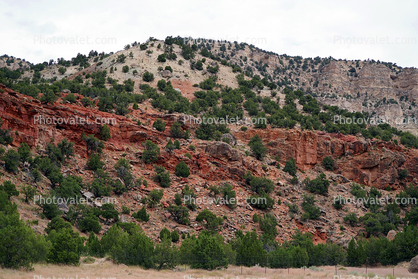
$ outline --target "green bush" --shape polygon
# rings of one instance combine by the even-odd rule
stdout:
[[[2,157],[1,159],[5,162],[5,167],[6,171],[13,173],[18,173],[19,169],[18,169],[20,158],[19,154],[14,150],[13,149],[9,149]]]
[[[161,190],[155,189],[151,191],[148,196],[148,203],[150,207],[154,207],[159,203],[163,196],[163,190]]]
[[[176,121],[177,122],[174,122],[170,129],[170,133],[172,137],[177,138],[184,138],[184,133],[180,123]]]
[[[105,163],[101,161],[100,155],[93,153],[90,157],[87,162],[87,165],[88,169],[95,171],[99,170],[97,169],[102,169],[102,168],[105,164]]]
[[[326,157],[322,160],[322,164],[326,170],[328,170],[332,171],[334,167],[334,160],[330,157]]]
[[[168,170],[167,172],[166,169],[162,166],[155,166],[155,173],[154,177],[155,181],[161,185],[161,187],[168,188],[171,184],[170,174]]]
[[[157,129],[157,130],[162,132],[166,130],[165,129],[166,124],[162,121],[163,120],[159,118],[153,123],[153,127]]]
[[[267,148],[265,147],[264,146],[260,137],[257,134],[251,138],[249,144],[250,147],[255,157],[259,160],[260,160],[265,156],[267,152]]]
[[[288,172],[290,175],[295,176],[296,174],[297,169],[296,168],[295,160],[294,160],[292,156],[286,163],[284,168],[283,171]]]
[[[146,163],[153,163],[158,159],[158,155],[160,155],[160,149],[156,144],[149,140],[146,140],[145,144],[145,149],[142,154],[142,160]]]
[[[326,175],[323,173],[321,173],[316,179],[310,180],[307,178],[304,180],[306,189],[312,193],[316,193],[321,194],[323,195],[328,194],[328,190],[330,183],[326,178]]]
[[[170,205],[167,210],[169,210],[168,211],[177,223],[181,224],[186,225],[190,224],[189,214],[189,210],[187,207],[179,205]]]
[[[154,79],[154,75],[151,73],[147,71],[143,74],[143,81],[148,82],[152,82]]]
[[[102,140],[105,141],[109,140],[111,137],[109,126],[106,124],[104,124],[101,129],[100,135]]]
[[[179,177],[183,177],[187,178],[190,174],[189,168],[188,168],[187,164],[183,161],[182,161],[176,165],[175,170],[175,175]]]
[[[122,67],[122,72],[124,73],[128,73],[129,71],[129,67],[126,65]]]
[[[148,222],[149,218],[149,216],[151,215],[147,214],[145,206],[143,206],[137,213],[133,213],[132,216],[133,217],[138,220],[140,221],[147,222]]]

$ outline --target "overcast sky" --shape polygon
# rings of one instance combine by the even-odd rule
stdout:
[[[187,36],[245,42],[278,54],[299,55],[305,57],[328,57],[352,59],[372,59],[395,63],[403,67],[418,67],[418,1],[352,1],[263,1],[259,0],[243,1],[212,0],[208,1],[191,0],[163,1],[156,0],[150,1],[96,1],[84,0],[58,1],[0,0],[1,30],[0,55],[7,54],[35,63],[63,57],[69,59],[79,53],[87,54],[91,49],[108,52],[121,50],[126,44],[136,41],[143,42],[151,36],[162,40],[167,36]]]

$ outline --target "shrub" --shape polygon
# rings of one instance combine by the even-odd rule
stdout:
[[[19,154],[14,150],[13,149],[9,149],[2,157],[2,159],[5,163],[5,167],[6,171],[14,173],[18,173],[18,169],[20,158]]]
[[[75,103],[77,99],[76,98],[74,94],[73,93],[69,93],[64,99],[64,100],[69,102],[71,103]]]
[[[349,213],[343,218],[344,222],[345,222],[349,223],[351,227],[353,227],[359,222],[358,218],[355,213]]]
[[[165,129],[166,124],[162,121],[163,120],[159,118],[153,123],[153,127],[157,129],[157,130],[162,132],[166,130]]]
[[[154,75],[151,73],[147,71],[143,74],[143,81],[148,82],[152,82],[154,79]]]
[[[323,159],[322,164],[326,170],[328,170],[332,171],[334,167],[334,161],[330,156],[329,158],[328,156]]]
[[[161,240],[168,239],[171,241],[171,234],[169,230],[165,227],[160,231],[159,236]]]
[[[183,161],[182,161],[176,165],[175,170],[175,175],[179,177],[183,177],[187,178],[190,174],[189,168],[188,168],[187,164]]]
[[[267,152],[267,148],[263,146],[261,138],[257,134],[251,138],[249,144],[250,147],[255,157],[259,160],[260,160],[265,156]]]
[[[6,181],[1,185],[0,186],[0,191],[4,191],[7,194],[8,198],[9,200],[11,196],[19,196],[19,192],[16,188],[15,184],[14,184],[10,181]]]
[[[399,171],[398,176],[399,174],[398,178],[399,176],[399,180],[401,180],[405,179],[408,175],[409,173],[407,169],[401,169],[403,170]]]
[[[100,135],[102,140],[106,141],[110,139],[111,137],[109,126],[106,124],[105,123],[101,129]]]
[[[196,218],[196,221],[199,222],[203,223],[203,225],[207,230],[212,231],[218,231],[223,223],[223,219],[221,217],[217,217],[216,214],[212,213],[210,210],[206,209],[205,209],[199,213]],[[202,222],[205,221],[204,223]]]
[[[312,195],[304,195],[303,197],[302,208],[304,209],[305,213],[302,214],[301,218],[305,220],[312,219],[314,220],[319,218],[321,214],[321,212],[319,208],[314,205],[315,201],[315,197]]]
[[[172,137],[177,138],[182,138],[184,137],[184,133],[181,127],[181,125],[178,121],[174,122],[170,129],[170,133]]]
[[[177,223],[186,225],[190,224],[189,213],[189,211],[187,207],[175,205],[171,205],[168,207],[168,211],[172,216]]]
[[[93,153],[90,157],[88,161],[87,160],[87,165],[88,169],[95,171],[99,170],[97,169],[102,169],[102,168],[105,164],[105,163],[101,161],[100,155]]]
[[[321,194],[323,195],[328,194],[328,190],[330,183],[326,178],[325,174],[323,173],[321,173],[316,179],[310,180],[307,178],[305,181],[305,183],[306,189],[312,193],[316,193]]]
[[[172,242],[176,243],[178,242],[180,237],[177,231],[175,230],[174,229],[171,233],[171,238]]]
[[[165,171],[167,170],[162,166],[155,166],[155,174],[154,178],[156,182],[160,184],[162,188],[163,187],[166,188],[170,186],[171,182],[170,175],[169,171]]]
[[[149,197],[148,203],[150,207],[154,207],[159,203],[163,196],[163,190],[161,190],[155,189],[150,192],[148,197]]]
[[[90,232],[99,233],[101,229],[101,228],[98,217],[92,214],[88,214],[88,215],[78,222],[78,226],[81,232]]]
[[[124,73],[128,73],[129,71],[129,67],[126,65],[122,67],[122,72]]]
[[[133,217],[138,220],[140,221],[147,222],[148,222],[149,218],[149,216],[151,215],[147,214],[145,206],[143,206],[142,209],[140,209],[137,213],[133,213],[132,216]]]
[[[142,160],[146,163],[154,163],[158,158],[159,153],[160,155],[160,149],[156,144],[149,140],[147,140],[144,145],[145,145],[145,149],[142,154]]]
[[[295,176],[296,174],[296,166],[295,161],[292,156],[286,163],[284,168],[283,171],[288,172],[290,175]]]
[[[166,62],[166,54],[164,53],[160,55],[157,57],[158,62],[163,62],[161,63]]]
[[[233,189],[233,186],[227,183],[226,183],[222,189],[221,189],[224,199],[227,203],[227,206],[230,208],[234,208],[237,206],[236,193]]]

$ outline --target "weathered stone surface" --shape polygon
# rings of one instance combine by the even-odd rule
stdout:
[[[213,157],[224,160],[237,161],[241,158],[241,155],[239,151],[233,148],[228,144],[223,142],[214,142],[213,144],[209,145],[206,146],[205,152],[212,156]]]
[[[408,270],[411,273],[418,273],[418,256],[415,256],[411,261]]]

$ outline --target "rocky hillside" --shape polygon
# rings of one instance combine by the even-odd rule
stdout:
[[[418,176],[418,150],[402,144],[401,137],[405,134],[395,131],[388,140],[364,136],[358,131],[351,134],[330,133],[323,129],[307,129],[302,126],[311,121],[309,108],[305,109],[303,102],[313,103],[324,115],[330,105],[351,111],[393,117],[414,116],[416,99],[418,95],[418,69],[402,69],[394,64],[371,61],[347,61],[331,59],[293,57],[266,52],[249,45],[217,42],[186,47],[175,43],[175,39],[168,37],[165,41],[151,40],[143,44],[134,43],[115,53],[105,54],[92,51],[89,56],[79,55],[71,61],[59,60],[43,64],[33,65],[22,60],[6,57],[0,58],[0,66],[13,71],[5,74],[4,85],[0,85],[0,117],[3,122],[2,131],[9,129],[14,141],[4,145],[5,152],[17,149],[23,143],[29,144],[33,156],[48,157],[49,144],[67,139],[74,143],[75,155],[63,164],[60,171],[64,178],[73,175],[83,178],[83,196],[94,197],[89,187],[95,179],[95,172],[87,167],[89,156],[83,135],[92,135],[102,140],[103,123],[93,122],[97,119],[113,119],[108,123],[110,138],[104,144],[101,159],[112,180],[123,183],[114,167],[120,159],[127,159],[134,179],[140,178],[148,182],[132,186],[122,194],[111,193],[119,201],[115,207],[122,222],[139,222],[131,215],[142,208],[151,191],[162,187],[156,180],[156,166],[164,167],[169,173],[171,185],[164,189],[163,197],[156,207],[147,208],[151,219],[141,225],[147,235],[156,240],[163,226],[186,234],[201,231],[205,224],[196,220],[197,215],[206,208],[224,219],[220,233],[229,241],[236,231],[256,229],[261,235],[260,225],[254,221],[254,214],[272,213],[278,221],[276,240],[282,242],[289,239],[296,229],[312,233],[315,243],[335,242],[346,247],[350,238],[366,232],[363,225],[348,226],[342,219],[351,211],[360,217],[370,211],[363,205],[346,204],[342,211],[333,206],[334,196],[351,197],[353,183],[363,184],[369,194],[373,186],[392,199],[410,184],[416,187]],[[268,125],[261,127],[232,124],[225,125],[228,131],[215,140],[205,139],[198,135],[199,125],[188,121],[192,114],[197,117],[208,111],[208,104],[201,101],[200,94],[215,94],[212,89],[222,91],[222,106],[228,103],[231,114],[236,113],[243,96],[248,100],[258,98],[256,111],[263,109],[271,117],[282,110],[289,114],[278,118],[293,118],[299,121],[296,125]],[[190,210],[190,224],[180,224],[167,209],[175,203],[175,196],[190,187],[198,199],[216,197],[212,185],[222,188],[230,184],[238,200],[236,208],[220,204],[197,204],[196,210]],[[308,193],[305,181],[316,179],[322,172],[330,183],[328,193],[315,195],[317,205],[320,209],[320,217],[313,220],[302,218],[303,210],[291,212],[292,204],[303,209],[304,195]],[[45,172],[36,184],[28,167],[23,162],[17,175],[2,168],[0,182],[11,181],[19,187],[33,183],[39,193],[47,196],[54,184]],[[274,187],[269,193],[275,204],[267,210],[246,204],[245,199],[256,194],[244,177],[250,172],[254,177],[272,180]],[[19,197],[12,197],[17,204],[23,220],[38,220],[34,228],[43,234],[48,222],[41,217],[41,207],[32,203],[27,204]],[[169,129],[177,122],[181,124],[181,130],[192,132],[189,138],[178,138],[180,147],[172,150],[166,144],[175,139]],[[153,165],[143,161],[143,155],[146,148],[144,144],[148,140],[156,144],[161,151]],[[252,156],[251,141],[257,134],[268,151],[259,159]],[[35,119],[91,119],[92,123],[47,123]],[[190,171],[190,176],[181,178],[175,175],[176,167],[183,160]],[[285,165],[294,158],[298,170],[294,176],[283,170]],[[417,134],[416,125],[403,125],[395,128]],[[181,111],[184,103],[191,107],[196,103],[207,109]],[[101,217],[102,228],[100,234],[105,233],[113,223]],[[233,97],[239,100],[227,103],[228,94],[238,88],[243,91]],[[327,171],[322,163],[325,158],[332,158],[335,166]],[[153,124],[160,118],[166,126],[164,131],[158,131]],[[241,118],[254,116],[244,103]],[[255,82],[252,88],[242,89],[244,82]],[[217,85],[204,88],[207,80],[213,80]],[[319,121],[320,114],[317,110],[312,121]],[[170,98],[168,109],[160,103]],[[164,88],[168,82],[173,87],[164,93]],[[405,217],[406,209],[402,208],[398,216]],[[69,207],[62,205],[60,209],[67,214]],[[275,109],[268,113],[270,99]],[[131,213],[124,212],[122,206],[130,208]],[[210,106],[215,112],[219,103]],[[153,79],[144,78],[152,73]]]

